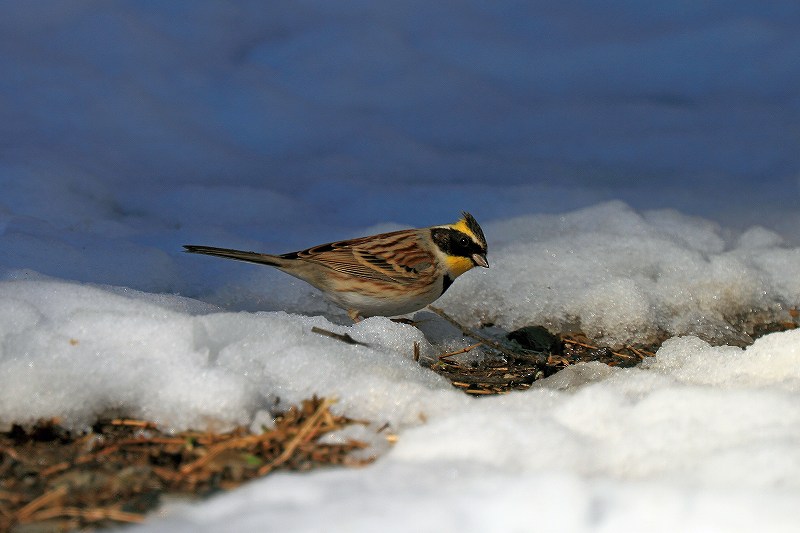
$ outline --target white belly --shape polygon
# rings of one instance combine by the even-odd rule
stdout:
[[[337,305],[347,310],[356,310],[361,317],[379,316],[395,316],[410,313],[421,309],[433,302],[442,294],[442,285],[441,281],[433,285],[431,290],[425,293],[411,295],[406,297],[378,298],[354,292],[327,293],[327,296]]]

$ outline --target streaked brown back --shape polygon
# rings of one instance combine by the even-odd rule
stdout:
[[[319,264],[340,272],[356,277],[388,282],[407,283],[418,282],[419,273],[433,267],[435,259],[432,254],[419,246],[419,239],[424,237],[419,230],[402,230],[373,236],[341,241],[315,246],[305,250],[281,255],[284,259],[301,259]]]

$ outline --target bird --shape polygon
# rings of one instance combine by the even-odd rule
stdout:
[[[489,268],[486,239],[476,219],[467,212],[462,212],[462,216],[456,223],[415,229],[408,229],[322,244],[299,251],[278,255],[199,245],[183,245],[186,252],[225,258],[271,266],[302,280],[317,288],[332,302],[343,309],[354,322],[373,316],[395,317],[422,309],[445,293],[457,277],[477,266]]]

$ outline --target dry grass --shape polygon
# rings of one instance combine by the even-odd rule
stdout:
[[[204,496],[236,487],[242,483],[277,470],[303,471],[327,465],[361,466],[371,460],[353,460],[351,452],[365,447],[355,440],[343,445],[319,444],[318,437],[358,422],[330,413],[330,400],[311,399],[277,417],[275,428],[253,435],[243,427],[227,433],[186,432],[175,434],[165,434],[148,422],[135,420],[112,420],[96,424],[91,432],[74,436],[55,421],[42,422],[27,430],[16,426],[9,432],[0,434],[0,531],[64,531],[91,526],[107,527],[115,523],[141,522],[145,514],[158,506],[162,495]]]

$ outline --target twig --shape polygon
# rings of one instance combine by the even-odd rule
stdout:
[[[461,349],[455,351],[444,353],[437,358],[441,361],[445,359],[459,354],[468,352],[477,347],[482,345],[483,341],[476,343]]]
[[[506,386],[512,383],[523,383],[534,380],[537,372],[531,371],[509,377],[493,375],[468,375],[455,373],[440,369],[439,373],[452,380],[452,384],[458,386],[459,384],[468,385],[501,385]]]
[[[462,332],[463,334],[481,342],[486,345],[516,360],[526,361],[542,365],[546,364],[547,356],[544,354],[522,353],[513,351],[492,340],[469,329],[463,326],[454,319],[445,313],[442,309],[429,305],[429,309],[447,321]]]
[[[563,340],[566,344],[567,343],[579,346],[590,349],[597,350],[600,348],[596,346],[595,346],[575,340],[564,337]]]
[[[51,491],[47,492],[36,498],[18,510],[16,516],[16,520],[19,522],[29,521],[30,517],[37,511],[51,502],[60,498],[66,494],[68,490],[66,485],[62,485]]]
[[[129,419],[114,419],[110,421],[110,425],[119,426],[127,426],[147,428],[156,428],[157,426],[152,422],[143,420]]]
[[[19,502],[25,500],[25,496],[22,494],[14,493],[6,491],[0,490],[0,500],[4,500],[14,502]]]
[[[117,522],[130,523],[141,523],[144,519],[143,515],[135,513],[126,512],[115,509],[95,508],[83,509],[75,507],[57,507],[41,511],[32,516],[30,521],[41,521],[61,517],[69,517],[80,518],[89,522],[95,522],[103,520],[112,520]]]
[[[317,409],[302,426],[295,437],[289,443],[278,457],[269,463],[259,468],[258,474],[263,476],[268,473],[276,467],[288,460],[297,448],[307,436],[317,429],[318,424],[330,407],[334,402],[334,400],[325,398],[320,404]]]
[[[39,472],[39,476],[43,477],[43,478],[70,468],[73,465],[69,462],[61,462],[44,469]]]
[[[171,482],[176,482],[182,479],[184,477],[180,474],[168,468],[151,465],[150,468],[153,473],[165,480]]]
[[[143,445],[149,444],[160,445],[178,445],[183,446],[187,444],[187,440],[185,438],[175,437],[150,437],[146,438],[136,438],[124,439],[115,444],[116,446]]]
[[[646,350],[642,349],[638,349],[632,346],[626,346],[626,348],[632,351],[642,359],[644,359],[648,357],[653,357],[656,355],[655,354]]]
[[[368,346],[368,344],[354,339],[348,334],[341,334],[337,333],[321,328],[314,326],[311,330],[312,332],[338,340],[347,344],[353,345]]]
[[[117,451],[123,446],[152,444],[155,445],[186,445],[186,440],[181,438],[161,437],[154,437],[150,438],[133,438],[123,440],[94,452],[78,457],[73,461],[75,465],[85,464],[103,456],[108,455]],[[61,462],[44,469],[40,472],[40,476],[46,477],[65,470],[73,465],[73,463],[67,462]]]
[[[591,345],[574,340],[567,338],[563,338],[563,341],[566,343],[575,345],[594,350],[600,350],[600,348],[596,346]],[[614,350],[609,350],[610,353],[616,356],[627,359],[635,359],[632,356],[613,351]]]
[[[224,441],[208,449],[207,453],[196,460],[181,467],[179,471],[181,475],[187,475],[208,463],[227,449],[244,448],[262,441],[270,440],[275,436],[275,432],[266,432],[255,435],[249,435]]]
[[[2,446],[0,446],[0,454],[6,454],[12,459],[19,462],[24,462],[17,452],[13,448]]]

